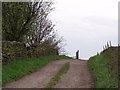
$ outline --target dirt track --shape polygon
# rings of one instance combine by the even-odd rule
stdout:
[[[55,87],[56,88],[92,88],[93,86],[93,80],[87,64],[87,61],[77,60],[68,60],[64,61],[62,60],[58,60],[60,61],[55,61],[50,63],[40,70],[36,71],[38,72],[33,73],[30,75],[28,75],[17,81],[10,83],[6,85],[5,84],[5,88],[45,88],[46,86],[59,70],[63,65],[69,61],[70,63],[70,67],[67,73],[62,76],[61,79],[60,79]]]
[[[50,63],[40,70],[36,71],[38,72],[33,73],[30,75],[28,75],[17,81],[10,83],[6,85],[5,84],[5,88],[45,88],[48,83],[51,79],[51,78],[55,76],[55,75],[63,65],[67,62],[69,61],[62,60],[58,60],[60,61],[55,61]]]
[[[92,77],[87,64],[87,61],[77,60],[73,60],[71,61],[70,62],[70,67],[68,72],[64,75],[62,77],[59,81],[57,85],[56,84],[56,88],[90,88],[94,87],[93,84],[94,84],[93,81]]]

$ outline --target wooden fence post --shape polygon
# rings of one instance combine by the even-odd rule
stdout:
[[[111,41],[109,41],[110,45],[111,48],[112,46]]]
[[[76,59],[79,59],[79,49],[76,53]]]

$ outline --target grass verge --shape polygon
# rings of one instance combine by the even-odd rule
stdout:
[[[17,59],[13,60],[6,65],[3,65],[2,70],[2,85],[3,87],[6,83],[18,80],[19,79],[24,76],[36,71],[44,66],[50,62],[50,61],[64,59],[68,59],[68,57],[64,56],[41,56],[43,57],[35,58],[29,58]]]
[[[48,84],[46,88],[54,88],[54,87],[57,83],[62,75],[66,73],[69,69],[69,65],[70,67],[69,63],[69,62],[65,64],[59,71],[52,79]]]
[[[118,81],[117,76],[114,71],[113,72],[108,64],[110,61],[111,60],[105,57],[105,56],[101,54],[102,55],[97,55],[93,57],[92,56],[89,60],[89,65],[90,69],[92,72],[94,77],[95,83],[96,88],[118,88]]]

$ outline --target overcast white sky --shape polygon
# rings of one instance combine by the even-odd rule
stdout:
[[[104,45],[109,41],[111,40],[112,41],[112,45],[117,45],[118,43],[118,1],[120,0],[54,0],[55,4],[54,5],[55,9],[52,13],[51,16],[51,20],[54,22],[55,26],[56,24],[55,29],[58,30],[58,34],[61,36],[63,36],[66,41],[65,43],[68,44],[64,47],[66,51],[70,56],[75,56],[75,52],[78,50],[80,50],[80,58],[84,59],[88,59],[90,57],[94,55],[98,52],[102,51],[103,45]]]

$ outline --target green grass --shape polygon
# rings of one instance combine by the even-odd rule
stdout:
[[[95,87],[98,88],[118,88],[118,81],[117,76],[114,72],[114,71],[111,70],[109,64],[108,66],[108,62],[110,62],[110,59],[106,58],[105,56],[101,54],[102,55],[97,55],[93,57],[92,56],[89,60],[89,65],[90,69],[93,74],[93,75],[95,82]]]
[[[0,88],[2,85],[2,67],[0,67]]]
[[[18,59],[10,61],[7,65],[3,65],[2,70],[2,85],[4,85],[9,82],[17,80],[26,75],[36,71],[44,66],[50,62],[50,61],[62,59],[68,59],[68,57],[64,56],[42,56],[44,57],[34,58],[30,58]]]
[[[66,73],[67,73],[67,72],[69,69],[69,62],[65,64],[59,71],[52,79],[49,83],[48,82],[47,88],[54,88],[54,87],[57,83],[62,75]]]

